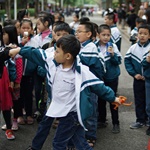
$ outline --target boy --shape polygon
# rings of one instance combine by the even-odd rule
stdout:
[[[150,36],[150,30],[148,25],[146,24],[142,24],[138,29],[138,37],[139,41],[130,47],[125,56],[125,67],[128,73],[134,78],[133,87],[135,104],[136,122],[130,125],[130,128],[133,129],[137,129],[142,127],[145,126],[145,125],[147,121],[146,107],[145,92],[145,79],[143,75],[143,68],[142,63],[143,57],[150,48],[149,38]]]
[[[93,112],[91,108],[91,104],[89,100],[91,92],[93,92],[97,94],[104,99],[111,102],[116,101],[114,102],[120,103],[118,98],[115,98],[113,91],[108,87],[105,86],[104,83],[97,78],[91,73],[87,67],[81,64],[79,59],[76,57],[80,50],[80,44],[78,40],[72,35],[68,35],[59,39],[56,44],[57,47],[54,56],[46,58],[44,51],[36,49],[32,47],[18,48],[11,50],[11,57],[18,53],[24,56],[29,58],[30,60],[47,69],[47,84],[49,89],[52,89],[50,95],[51,93],[51,103],[46,114],[46,116],[54,118],[59,117],[59,123],[53,142],[53,150],[66,150],[67,144],[71,138],[74,144],[75,144],[76,148],[81,150],[84,149],[89,150],[93,150],[88,144],[84,136],[84,129],[86,129],[86,122],[87,118],[91,116]]]
[[[115,18],[115,17],[114,13],[107,13],[104,18],[104,22],[111,28],[111,35],[110,42],[115,43],[117,46],[119,51],[121,51],[121,34],[119,30],[116,25]]]
[[[98,48],[103,55],[105,64],[106,71],[104,75],[104,81],[105,85],[109,86],[114,92],[116,96],[118,85],[118,81],[120,73],[120,69],[119,66],[121,63],[121,55],[116,45],[110,42],[111,32],[111,30],[109,26],[105,24],[103,24],[98,27],[98,36],[100,40],[97,43]],[[106,126],[106,101],[101,100],[101,98],[99,98],[98,105],[99,115],[98,119],[100,127],[101,126]],[[112,133],[118,133],[120,132],[119,119],[118,109],[115,110],[113,105],[110,102],[110,108],[111,112],[112,122],[113,126]]]
[[[131,40],[132,44],[132,45],[136,43],[138,39],[137,40],[138,28],[139,26],[146,23],[146,22],[144,19],[140,18],[136,18],[136,28],[135,26],[133,30],[131,30],[130,42]]]
[[[100,79],[102,80],[103,78],[104,72],[104,68],[102,63],[99,57],[99,55],[98,50],[96,46],[93,42],[93,38],[95,34],[96,36],[96,31],[92,22],[81,22],[78,27],[76,31],[76,38],[80,41],[81,45],[81,49],[79,55],[81,61],[84,65],[88,66],[91,72]],[[92,117],[90,118],[89,119],[87,123],[88,125],[88,130],[86,133],[86,137],[89,143],[89,145],[93,147],[96,141],[97,122],[97,94],[96,96],[93,92],[91,95],[91,99],[90,99],[93,106],[94,112]]]

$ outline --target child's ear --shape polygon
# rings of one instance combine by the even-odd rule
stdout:
[[[92,32],[88,31],[90,32],[87,32],[87,36],[89,39],[92,35]]]
[[[44,24],[44,26],[48,26],[48,21],[45,21]]]
[[[72,55],[69,53],[66,54],[66,59],[69,60],[72,58]]]

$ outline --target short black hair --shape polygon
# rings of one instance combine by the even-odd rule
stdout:
[[[139,17],[137,17],[136,20],[137,24],[138,23],[146,24],[146,20]]]
[[[106,24],[100,24],[102,25],[98,26],[98,31],[99,35],[103,30],[109,30],[111,34],[111,30],[110,27]]]
[[[30,24],[31,28],[33,28],[33,24],[31,20],[28,18],[23,18],[21,22],[20,23],[20,27],[21,27],[23,23],[28,22]]]
[[[64,22],[61,23],[56,25],[55,29],[54,30],[55,33],[59,31],[64,31],[69,33],[70,35],[71,33],[71,29],[68,23]]]
[[[109,20],[113,20],[114,23],[116,23],[115,20],[115,15],[112,11],[111,13],[107,13],[106,16],[107,16]]]
[[[18,10],[17,16],[17,20],[19,20],[21,22],[25,15],[28,15],[28,10],[27,9],[23,9],[19,11]]]
[[[93,22],[87,21],[85,22],[80,22],[79,26],[80,25],[84,25],[86,30],[87,31],[92,33],[91,37],[89,38],[92,38],[94,34],[95,31],[94,28]]]
[[[139,26],[138,29],[139,32],[139,29],[144,28],[142,29],[147,29],[149,32],[150,35],[150,25],[147,24],[143,24]]]
[[[81,19],[80,17],[80,22],[86,22],[91,20],[87,17],[82,17]]]
[[[56,46],[59,48],[62,48],[63,52],[65,53],[69,53],[73,56],[74,60],[79,53],[80,51],[80,43],[77,38],[73,35],[69,34],[71,35],[66,35],[62,37],[56,42]]]

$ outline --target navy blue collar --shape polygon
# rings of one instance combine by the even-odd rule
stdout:
[[[149,40],[147,42],[142,45],[141,45],[140,41],[137,42],[140,47],[145,47],[150,43]]]
[[[91,42],[92,42],[92,39],[90,39],[86,41],[82,43],[81,42],[81,47],[84,47]]]

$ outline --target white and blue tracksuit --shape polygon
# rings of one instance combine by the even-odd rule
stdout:
[[[143,73],[143,66],[142,64],[143,58],[147,52],[150,48],[150,42],[148,41],[143,45],[141,45],[139,41],[138,42],[131,46],[127,52],[125,56],[124,63],[125,61],[125,67],[127,71],[134,79],[133,87],[134,93],[135,104],[136,118],[136,122],[145,123],[146,120],[147,122],[147,116],[145,108],[146,108],[145,87],[145,81],[143,80],[137,80],[135,77],[135,75],[140,74],[141,76],[145,75]]]

